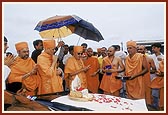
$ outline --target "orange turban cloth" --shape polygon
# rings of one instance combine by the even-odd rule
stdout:
[[[43,40],[43,45],[44,49],[51,48],[55,48],[56,44],[55,46],[55,40]]]
[[[83,52],[83,46],[74,46],[74,52]]]
[[[28,48],[28,46],[27,42],[19,42],[15,44],[15,47],[17,51],[18,51],[24,48]]]
[[[137,46],[136,42],[131,40],[132,41],[129,41],[126,43],[127,47],[130,46],[136,47]]]

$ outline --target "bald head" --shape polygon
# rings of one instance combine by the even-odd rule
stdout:
[[[88,48],[87,51],[87,53],[88,57],[94,56],[93,55],[93,49],[92,48]]]
[[[145,54],[146,50],[146,49],[144,45],[139,45],[138,50],[137,48],[138,53],[140,53]]]
[[[115,51],[115,48],[112,46],[108,48],[107,52],[109,57],[114,55]]]
[[[109,50],[110,49],[115,50],[115,47],[112,46],[107,49]]]

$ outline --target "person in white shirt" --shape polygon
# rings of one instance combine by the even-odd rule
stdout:
[[[161,52],[161,44],[159,43],[155,43],[151,45],[153,53],[150,57],[152,58],[155,64],[156,68],[156,70],[158,70],[160,61],[165,58],[164,57],[164,56]],[[159,94],[159,89],[152,89],[153,102],[153,106],[157,108],[158,108]],[[152,74],[151,76],[151,80],[155,78],[156,76],[156,74]]]
[[[5,80],[6,82],[6,78],[7,80],[9,73],[10,75],[10,71],[11,71],[9,67],[10,67],[10,64],[11,66],[14,61],[15,56],[11,55],[8,55],[6,58],[5,55],[4,56],[4,82]],[[6,37],[4,36],[4,55],[5,54],[7,50],[9,47],[8,45],[8,41]],[[5,81],[4,83],[4,87],[2,88],[6,89],[6,83]]]
[[[75,46],[69,46],[69,53],[64,56],[63,59],[63,64],[65,65],[67,61],[68,58],[73,56],[73,47]]]
[[[125,52],[124,52],[120,50],[120,46],[118,45],[112,45],[115,49],[115,54],[113,54],[117,57],[120,57],[122,59],[123,63],[124,61],[126,57],[126,56]]]
[[[69,53],[66,54],[63,58],[63,64],[66,65],[68,59],[73,56],[73,50],[74,46],[72,45],[73,46],[69,46]],[[69,91],[68,84],[68,79],[66,78],[64,79],[65,81],[64,87],[65,85],[64,89],[65,91]]]
[[[164,56],[161,52],[161,44],[159,43],[156,43],[152,44],[151,48],[152,46],[153,55],[152,53],[151,58],[153,58],[156,68],[158,71],[159,65],[159,61],[162,59],[164,59]]]

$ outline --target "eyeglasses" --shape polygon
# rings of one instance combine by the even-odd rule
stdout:
[[[77,53],[78,55],[82,55],[84,53]]]

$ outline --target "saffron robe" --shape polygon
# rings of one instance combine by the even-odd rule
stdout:
[[[47,54],[46,52],[42,52],[38,57],[37,61],[38,67],[38,74],[39,74],[41,79],[41,83],[39,87],[39,91],[38,94],[45,94],[58,92],[62,92],[63,90],[62,82],[62,78],[61,77],[56,75],[56,70],[57,70],[56,66],[53,70],[51,67],[53,59],[52,60],[52,55]]]
[[[34,67],[35,63],[29,56],[29,58],[25,60],[19,57],[19,56],[17,57],[16,57],[14,62],[10,67],[11,71],[8,77],[8,83],[19,82],[21,82],[23,84],[24,88],[28,89],[27,90],[25,95],[32,95],[36,94],[36,90],[38,87],[40,80],[38,75],[33,75],[29,76],[26,78],[22,80],[23,75],[24,75],[30,72]]]
[[[86,72],[87,86],[89,91],[91,91],[93,93],[97,93],[98,92],[99,82],[99,77],[98,72],[95,76],[91,76],[93,73],[98,71],[99,67],[100,66],[97,58],[95,57],[89,57],[85,60],[84,61],[84,65],[86,66],[90,65],[91,68]]]
[[[137,99],[144,99],[145,97],[144,81],[144,77],[143,76],[139,76],[131,80],[127,80],[126,83],[126,89],[128,94],[128,98]],[[131,59],[130,56],[127,56],[125,62],[125,72],[126,76],[131,76],[136,74],[142,71],[143,57],[145,55],[138,53],[136,53]]]
[[[66,74],[72,73],[76,73],[75,72],[82,69],[83,67],[84,69],[84,64],[82,60],[83,59],[78,60],[77,61],[73,55],[72,57],[68,58],[67,63],[66,63],[64,72],[66,76],[67,78],[68,76],[69,82],[70,87],[71,85],[72,80],[76,77],[75,76],[71,76],[71,77]],[[83,88],[87,88],[87,86],[86,73],[84,72],[80,72],[78,75],[79,78],[81,82],[81,87]]]
[[[148,63],[148,69],[149,71],[142,77],[144,77],[145,89],[145,97],[146,103],[151,105],[152,102],[151,97],[151,90],[150,86],[151,82],[150,77],[150,63]],[[145,54],[145,56],[146,56],[146,55]]]
[[[108,92],[109,93],[113,93],[121,89],[122,87],[122,81],[120,79],[116,79],[115,75],[116,77],[118,73],[116,72],[114,72],[110,75],[106,75],[106,73],[104,73],[100,86],[100,88],[104,91]],[[113,69],[117,68],[115,64],[113,64],[111,60],[107,57],[103,58],[103,68],[105,68],[105,66],[110,65],[111,65],[112,69]]]

